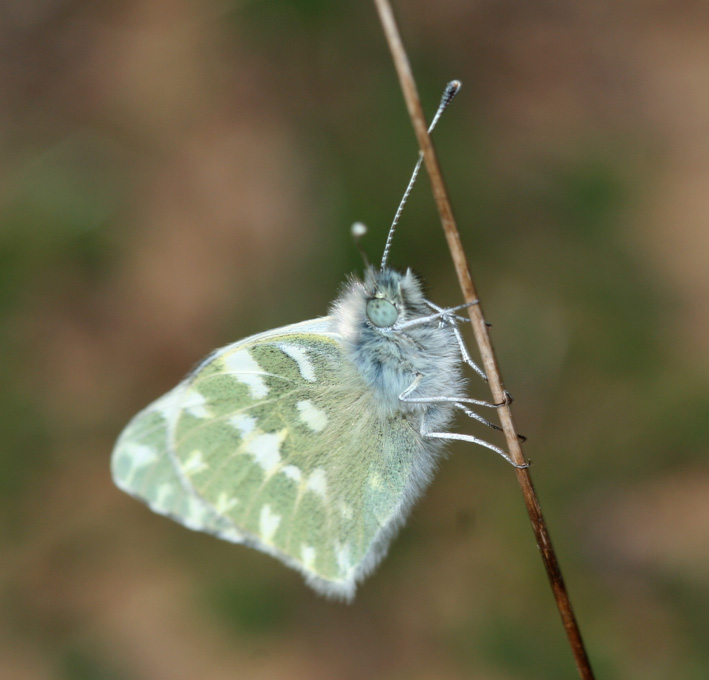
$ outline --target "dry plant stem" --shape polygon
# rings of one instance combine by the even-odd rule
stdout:
[[[472,302],[478,299],[465,254],[461,242],[435,152],[427,132],[427,125],[405,50],[388,0],[374,0],[389,45],[418,141],[432,185],[434,196],[462,291],[466,302]],[[580,676],[585,680],[593,680],[594,676],[590,664],[559,566],[532,482],[529,470],[525,468],[516,470],[518,480],[563,623]],[[484,318],[481,305],[477,304],[468,308],[474,334],[489,381],[494,400],[498,402],[506,401],[501,375]],[[510,456],[517,464],[524,464],[525,460],[513,421],[510,408],[507,404],[498,409]]]

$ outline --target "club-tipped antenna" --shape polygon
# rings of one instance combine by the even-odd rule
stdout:
[[[388,234],[382,257],[381,268],[386,266],[394,234],[399,220],[414,184],[418,176],[423,160],[423,153],[419,150],[419,157],[411,177],[396,212]],[[431,123],[428,129],[429,136],[437,124],[442,114],[446,109],[460,89],[462,83],[458,80],[452,80],[446,86],[437,110]]]
[[[354,222],[351,227],[351,235],[363,259],[366,270],[370,266],[366,251],[364,249],[361,242],[362,237],[366,235],[367,231],[366,225],[361,222]]]

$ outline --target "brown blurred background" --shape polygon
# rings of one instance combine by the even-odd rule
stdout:
[[[347,230],[356,219],[371,226],[365,245],[375,260],[416,156],[415,141],[372,4],[328,0],[116,0],[2,0],[0,11],[0,676],[3,680],[429,679],[552,679],[576,676],[511,469],[493,454],[468,446],[455,447],[382,565],[350,607],[318,599],[295,574],[268,556],[191,532],[154,514],[113,487],[108,470],[112,442],[131,415],[172,386],[210,349],[264,329],[324,314],[345,275],[362,267]],[[521,431],[529,437],[526,449],[599,679],[709,678],[709,313],[709,6],[702,1],[423,1],[398,4],[399,17],[427,111],[433,113],[445,81],[459,77],[465,86],[435,134],[439,153]],[[450,305],[460,300],[425,176],[415,190],[393,250],[392,265],[411,265],[426,277],[433,300]],[[485,398],[485,387],[473,380],[472,394]]]

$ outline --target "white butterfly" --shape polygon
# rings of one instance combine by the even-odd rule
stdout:
[[[300,571],[315,590],[329,596],[351,600],[357,584],[376,567],[415,500],[429,483],[445,440],[456,439],[483,444],[510,460],[503,451],[472,436],[448,431],[456,410],[486,422],[467,408],[469,404],[492,405],[465,397],[462,364],[467,363],[482,373],[470,360],[459,330],[455,309],[443,309],[424,299],[419,280],[409,269],[403,274],[386,266],[390,236],[380,269],[368,268],[363,282],[352,280],[332,306],[329,316],[260,333],[217,350],[202,362],[178,386],[134,417],[121,435],[113,451],[112,470],[116,485],[148,504],[150,508],[189,527],[262,550]]]

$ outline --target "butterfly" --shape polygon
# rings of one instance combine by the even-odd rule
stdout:
[[[443,309],[425,299],[420,280],[411,270],[397,271],[386,264],[393,226],[380,267],[368,267],[363,280],[351,278],[325,317],[270,330],[223,347],[205,358],[178,386],[137,414],[119,436],[112,455],[112,473],[116,486],[146,503],[152,510],[191,528],[264,551],[300,572],[319,594],[351,601],[357,585],[379,564],[411,507],[429,483],[446,440],[456,439],[480,443],[510,460],[502,450],[472,436],[448,431],[457,410],[486,423],[469,405],[494,405],[465,397],[464,363],[475,367],[462,340],[456,308]]]

